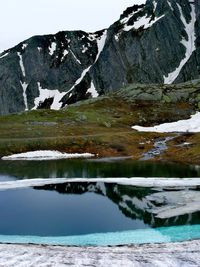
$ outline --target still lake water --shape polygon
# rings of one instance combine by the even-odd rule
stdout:
[[[149,229],[161,227],[192,225],[196,225],[200,224],[200,212],[195,212],[167,218],[160,218],[150,209],[159,207],[162,203],[155,203],[148,198],[158,191],[157,189],[141,188],[126,185],[110,184],[106,184],[102,182],[92,183],[88,182],[86,183],[69,183],[19,189],[0,191],[0,212],[1,216],[0,225],[0,235],[41,236],[50,236],[54,237],[61,236],[67,236],[84,235],[98,233],[129,231],[140,229]],[[92,160],[66,160],[44,161],[0,161],[0,182],[37,178],[67,178],[126,177],[200,177],[200,171],[197,167],[193,167],[174,164],[135,162],[128,160],[117,161],[113,159],[104,161]],[[199,192],[197,188],[194,192]]]

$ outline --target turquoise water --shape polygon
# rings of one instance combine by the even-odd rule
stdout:
[[[58,245],[62,245],[85,246],[97,246],[118,245],[139,244],[152,243],[156,243],[177,242],[195,239],[200,239],[200,225],[187,225],[185,226],[165,227],[153,229],[137,230],[131,231],[127,231],[111,233],[106,233],[85,235],[71,236],[50,237],[28,236],[12,236],[0,235],[0,243],[18,243],[22,244],[31,243],[35,244]]]

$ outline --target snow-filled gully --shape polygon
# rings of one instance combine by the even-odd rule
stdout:
[[[25,108],[25,111],[29,110],[28,109],[28,103],[27,96],[26,92],[28,85],[24,80],[24,82],[20,81],[21,85],[23,89],[23,96]],[[17,54],[19,58],[19,62],[21,70],[21,71],[24,79],[26,76],[25,68],[24,66],[22,54],[19,52],[17,52]],[[26,45],[23,45],[23,49],[27,48],[26,47]]]
[[[51,90],[47,88],[42,88],[41,84],[40,82],[36,83],[38,84],[39,96],[35,98],[34,102],[34,106],[33,109],[37,109],[40,103],[43,103],[46,99],[51,98],[53,98],[53,102],[50,108],[55,110],[59,110],[62,106],[63,103],[61,101],[63,97],[73,91],[76,86],[79,85],[93,65],[96,63],[105,45],[106,40],[107,36],[107,30],[105,30],[102,34],[102,35],[98,37],[94,34],[92,34],[89,36],[93,41],[96,40],[96,42],[98,50],[95,61],[89,66],[85,69],[82,72],[80,76],[75,82],[73,86],[67,91],[63,92],[58,91],[60,90]],[[93,97],[97,97],[98,96],[98,92],[97,92],[95,87],[93,81],[92,80],[91,85],[90,89],[89,87],[87,92],[91,93],[92,98]],[[70,52],[79,65],[83,64],[81,62],[74,53],[71,49],[69,51],[65,50],[64,53],[62,60],[63,60],[66,55]],[[25,101],[26,110],[28,109],[26,93],[26,89],[28,85],[25,83],[22,84],[23,89],[24,103]],[[52,56],[56,50],[57,45],[54,41],[49,48],[49,54]],[[21,54],[19,52],[18,55],[20,58],[20,64],[23,75],[25,78],[25,71],[23,63]]]
[[[105,30],[102,35],[102,36],[96,39],[97,41],[98,52],[95,60],[93,64],[88,67],[84,70],[83,71],[81,75],[70,89],[66,92],[67,94],[71,92],[77,85],[79,85],[84,78],[85,76],[91,68],[97,61],[98,60],[101,53],[105,45],[106,40],[107,36],[107,30]],[[94,89],[93,87],[93,91],[96,91],[95,87]],[[96,98],[96,93],[95,96]]]
[[[180,73],[182,69],[187,62],[190,58],[193,52],[196,48],[195,43],[196,39],[195,32],[195,28],[196,16],[195,7],[193,2],[190,3],[191,7],[191,19],[189,23],[188,24],[184,16],[181,6],[177,3],[178,8],[180,13],[180,18],[184,26],[188,39],[184,38],[182,39],[181,43],[185,48],[186,49],[185,56],[181,61],[178,67],[173,71],[166,76],[164,76],[164,83],[166,84],[170,84],[174,82]]]

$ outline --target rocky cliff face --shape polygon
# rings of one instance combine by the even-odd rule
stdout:
[[[147,0],[146,5],[136,5],[127,9],[116,22],[107,29],[94,33],[87,33],[82,31],[60,32],[54,35],[35,36],[4,52],[0,56],[0,115],[32,109],[43,108],[58,109],[79,100],[85,99],[116,90],[130,83],[163,83],[168,84],[182,82],[200,77],[200,0]]]

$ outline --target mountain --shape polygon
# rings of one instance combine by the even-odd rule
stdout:
[[[163,83],[168,84],[177,83],[200,78],[200,0],[147,0],[146,4],[133,6],[124,11],[119,20],[108,28],[94,33],[88,33],[81,31],[64,31],[53,35],[35,36],[0,54],[0,114],[7,114],[31,109],[46,108],[58,109],[75,102],[116,90],[130,83]]]

